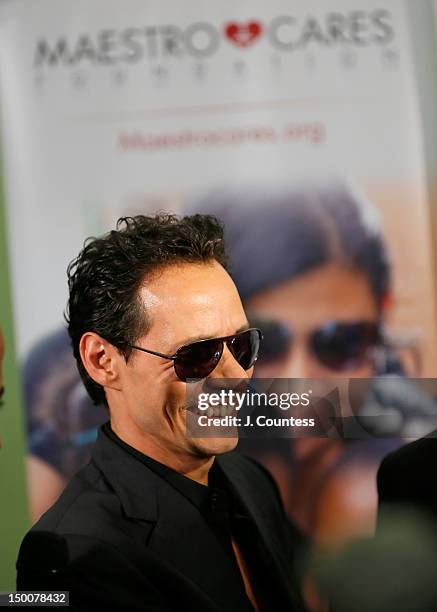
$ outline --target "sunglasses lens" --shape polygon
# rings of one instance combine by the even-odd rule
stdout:
[[[254,364],[257,359],[261,340],[261,332],[257,329],[251,329],[240,333],[233,337],[228,343],[229,349],[236,360],[243,369],[246,370],[250,369]]]
[[[262,335],[262,343],[257,363],[264,364],[276,362],[282,359],[287,353],[291,345],[292,339],[292,332],[286,325],[278,321],[262,319],[250,318],[251,326],[261,329]]]
[[[315,355],[324,366],[330,369],[338,371],[351,371],[362,365],[369,358],[369,350],[376,346],[379,341],[379,330],[376,324],[363,322],[350,324],[328,323],[323,327],[312,334],[311,341],[312,349]]]
[[[223,350],[223,341],[212,339],[195,343],[182,348],[178,352],[174,364],[176,374],[180,380],[185,381],[190,378],[195,379],[207,377],[214,369],[220,360]]]

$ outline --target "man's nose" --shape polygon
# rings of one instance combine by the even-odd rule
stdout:
[[[295,379],[316,378],[321,375],[320,369],[314,357],[309,351],[305,343],[297,343],[297,341],[289,351],[283,366],[283,372],[282,376]]]

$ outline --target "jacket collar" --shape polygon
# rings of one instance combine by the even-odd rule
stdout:
[[[126,517],[152,521],[158,521],[158,477],[152,470],[128,453],[107,436],[102,425],[99,429],[97,439],[92,452],[92,460],[98,467],[114,490],[122,505]]]
[[[132,454],[128,452],[107,435],[105,428],[110,424],[107,422],[99,428],[97,438],[92,451],[91,460],[95,463],[115,492],[120,501],[126,516],[130,518],[151,521],[157,521],[159,516],[158,507],[159,482],[160,478],[156,473]],[[239,495],[243,500],[245,506],[251,505],[246,493],[244,483],[238,477],[238,473],[227,467],[227,461],[222,466],[222,458],[218,456],[216,460]],[[233,482],[236,477],[237,482]]]
[[[99,428],[97,440],[92,451],[92,460],[98,467],[114,490],[120,500],[126,516],[151,521],[157,521],[159,516],[158,509],[159,477],[155,472],[133,455],[126,451],[105,433],[105,424]],[[264,504],[260,503],[255,492],[245,469],[240,466],[242,459],[238,453],[232,452],[217,456],[216,461],[225,474],[228,480],[261,533],[264,531],[266,518],[264,508]]]
[[[107,423],[99,428],[97,439],[92,452],[92,460],[98,467],[114,490],[121,502],[126,516],[155,522],[158,518],[158,502],[159,476],[134,456],[126,451],[105,433]],[[262,533],[264,524],[264,517],[263,508],[254,502],[253,492],[247,480],[247,475],[235,464],[235,453],[226,453],[225,455],[217,456],[216,460],[250,515]]]
[[[133,455],[129,453],[108,436],[105,430],[109,422],[99,428],[97,439],[92,452],[92,459],[114,490],[122,505],[125,515],[130,518],[152,521],[157,521],[159,516],[158,509],[159,477],[155,472]],[[217,456],[216,460],[259,529],[263,524],[263,517],[259,507],[254,504],[253,496],[244,476],[239,469],[235,469],[233,462],[228,460],[227,455]]]

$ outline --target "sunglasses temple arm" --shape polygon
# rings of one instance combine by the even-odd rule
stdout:
[[[171,356],[165,355],[161,353],[143,348],[138,346],[132,345],[129,347],[146,353],[161,357],[162,358],[175,361],[176,357],[177,356]]]

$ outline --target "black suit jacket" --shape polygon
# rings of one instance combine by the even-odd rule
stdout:
[[[236,577],[230,570],[223,550],[206,521],[201,520],[198,510],[165,481],[100,431],[89,464],[77,473],[58,500],[27,534],[21,546],[17,564],[17,589],[24,590],[55,588],[69,590],[72,606],[79,610],[122,608],[129,610],[210,612],[254,610],[248,601],[232,600]],[[289,527],[275,483],[267,471],[256,463],[235,451],[217,457],[216,461],[237,493],[244,508],[260,532],[267,562],[274,578],[271,588],[281,592],[282,609],[292,611],[301,610],[302,606],[292,568],[293,544]]]
[[[425,512],[437,521],[437,479],[436,475],[437,461],[437,430],[426,436],[402,447],[385,457],[378,471],[377,480],[380,508],[403,507]]]

